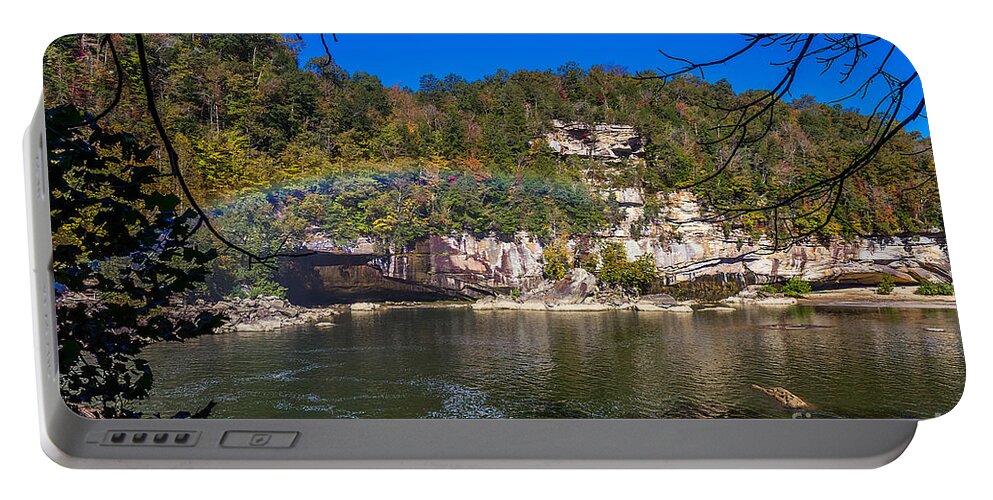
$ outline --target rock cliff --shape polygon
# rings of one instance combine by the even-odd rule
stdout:
[[[764,241],[748,241],[748,236],[735,231],[728,235],[717,225],[698,221],[702,209],[691,192],[677,192],[662,200],[666,213],[660,219],[673,221],[644,225],[637,237],[632,237],[631,226],[639,222],[645,208],[642,194],[633,189],[610,192],[618,201],[625,217],[619,224],[596,235],[591,242],[595,248],[611,241],[623,245],[630,260],[649,253],[667,285],[688,282],[704,277],[764,283],[796,276],[822,286],[843,285],[873,285],[889,275],[896,283],[913,283],[924,280],[947,282],[951,280],[949,259],[942,235],[861,239],[849,242],[838,240],[826,245],[811,243],[771,254],[762,251]],[[311,249],[320,252],[317,256],[290,262],[281,275],[294,303],[314,304],[366,300],[421,300],[473,298],[516,290],[531,291],[548,285],[543,276],[543,245],[523,232],[509,241],[491,237],[479,238],[471,235],[431,236],[402,251],[385,255],[364,239],[346,247],[327,247],[319,235],[313,236]],[[577,241],[567,242],[574,250]]]
[[[616,193],[626,217],[611,233],[602,235],[604,240],[618,242],[624,246],[630,258],[650,253],[669,283],[689,281],[705,275],[753,275],[758,283],[797,276],[805,280],[822,284],[876,284],[887,274],[897,283],[912,283],[923,280],[950,282],[951,278],[947,249],[942,235],[921,235],[910,237],[867,238],[849,242],[837,240],[826,245],[815,242],[795,246],[789,250],[773,253],[762,251],[771,246],[766,240],[750,241],[748,236],[736,230],[727,235],[718,225],[699,221],[703,214],[700,205],[691,192],[681,191],[668,196],[663,202],[668,207],[664,219],[675,222],[651,224],[641,230],[638,238],[630,238],[631,228],[642,216],[644,203],[634,189]]]
[[[567,123],[556,120],[552,122],[552,131],[546,134],[545,140],[552,150],[562,155],[581,155],[596,158],[607,162],[616,161],[627,158],[639,158],[643,156],[643,142],[633,126],[610,124],[599,124],[589,125],[578,123]]]

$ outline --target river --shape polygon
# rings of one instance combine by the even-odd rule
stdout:
[[[808,417],[925,418],[949,411],[961,394],[965,373],[955,309],[795,307],[747,307],[734,311],[700,311],[693,313],[473,311],[467,308],[400,308],[341,315],[332,327],[306,327],[266,333],[229,333],[207,336],[181,343],[159,343],[143,352],[154,372],[154,389],[141,410],[169,415],[179,410],[194,410],[212,400],[217,402],[212,418],[636,418]],[[783,386],[813,405],[809,411],[796,414],[750,386]]]

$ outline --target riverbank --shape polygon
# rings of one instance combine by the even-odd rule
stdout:
[[[889,295],[877,294],[875,288],[868,287],[848,288],[825,290],[813,292],[798,300],[797,304],[820,306],[876,307],[907,308],[931,308],[952,309],[956,308],[955,296],[927,295],[919,295],[915,293],[917,286],[896,286]]]
[[[472,304],[472,309],[480,311],[491,310],[547,311],[570,312],[592,312],[618,310],[628,310],[652,312],[693,313],[692,302],[681,302],[668,295],[662,294],[657,294],[628,299],[619,297],[608,297],[603,300],[589,299],[573,302],[566,302],[543,300],[536,298],[516,298],[504,296],[487,297],[479,300]]]
[[[649,313],[691,314],[698,312],[729,312],[748,307],[765,307],[778,308],[796,306],[936,309],[954,309],[956,305],[954,296],[927,296],[915,294],[916,286],[897,286],[890,295],[878,295],[873,287],[854,287],[812,292],[801,298],[762,293],[756,286],[747,288],[736,295],[717,302],[704,302],[692,300],[678,300],[667,294],[628,296],[617,294],[592,295],[583,297],[555,294],[520,296],[501,295],[485,297],[474,302],[460,301],[405,301],[361,302],[320,307],[308,307],[298,306],[278,297],[228,298],[212,304],[199,300],[194,303],[173,308],[169,313],[174,316],[193,316],[203,311],[224,315],[227,319],[217,333],[236,331],[275,331],[283,328],[310,324],[320,327],[332,327],[336,316],[343,314],[361,314],[392,309],[445,309],[460,308],[478,311],[512,310],[517,311],[578,312],[630,311]]]

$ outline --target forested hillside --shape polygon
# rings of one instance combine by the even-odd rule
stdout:
[[[262,253],[299,246],[304,231],[309,227],[342,242],[365,236],[388,248],[401,248],[430,234],[468,233],[509,238],[523,230],[545,241],[591,234],[616,219],[616,200],[601,193],[630,186],[650,195],[689,187],[705,206],[756,206],[845,168],[867,139],[868,117],[799,95],[791,103],[779,103],[763,138],[738,150],[726,171],[712,176],[732,151],[727,141],[719,141],[722,109],[751,98],[755,93],[732,87],[733,82],[707,83],[689,75],[664,83],[632,68],[563,66],[542,71],[502,70],[475,82],[456,75],[423,75],[417,89],[384,86],[376,76],[340,66],[326,57],[299,62],[300,40],[276,35],[170,35],[146,37],[152,80],[162,119],[179,153],[182,170],[196,198],[213,207],[217,223],[237,241]],[[810,228],[823,238],[939,232],[942,226],[929,139],[903,131],[888,142],[867,168],[850,178],[828,224],[818,224],[830,207],[825,203],[812,203],[785,214],[794,232]],[[118,75],[113,52],[92,35],[71,35],[56,40],[46,53],[45,95],[47,108],[71,103],[95,114],[113,105],[119,80],[122,96],[100,123],[103,127],[131,132],[145,144],[160,144],[148,115],[133,37],[111,37],[121,67]],[[644,156],[607,164],[599,159],[557,154],[544,139],[553,121],[633,125],[643,144]],[[759,210],[723,223],[758,235],[767,229],[771,214]],[[644,218],[659,217],[658,197],[647,197]],[[159,191],[177,191],[174,177],[163,176]],[[152,161],[169,170],[161,148],[152,153]],[[242,269],[231,261],[227,267],[234,274],[264,272]]]

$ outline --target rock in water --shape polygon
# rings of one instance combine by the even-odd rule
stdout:
[[[751,387],[755,390],[763,393],[777,400],[784,408],[797,410],[809,408],[810,405],[802,399],[783,387],[779,387],[765,388],[752,383]]]
[[[164,314],[171,319],[192,320],[205,311],[224,317],[224,323],[214,331],[218,333],[237,331],[247,332],[266,331],[274,331],[288,326],[301,325],[311,322],[328,321],[337,313],[336,307],[310,308],[294,305],[283,299],[269,296],[250,299],[243,299],[235,297],[228,298],[215,303],[199,300],[189,305],[175,305],[165,309]]]
[[[676,305],[677,303],[676,299],[670,295],[666,294],[649,294],[645,295],[641,295],[638,300],[640,302],[647,302],[660,307],[668,307]]]
[[[350,307],[351,311],[373,311],[379,309],[380,305],[376,303],[361,302],[357,303],[353,303]]]

